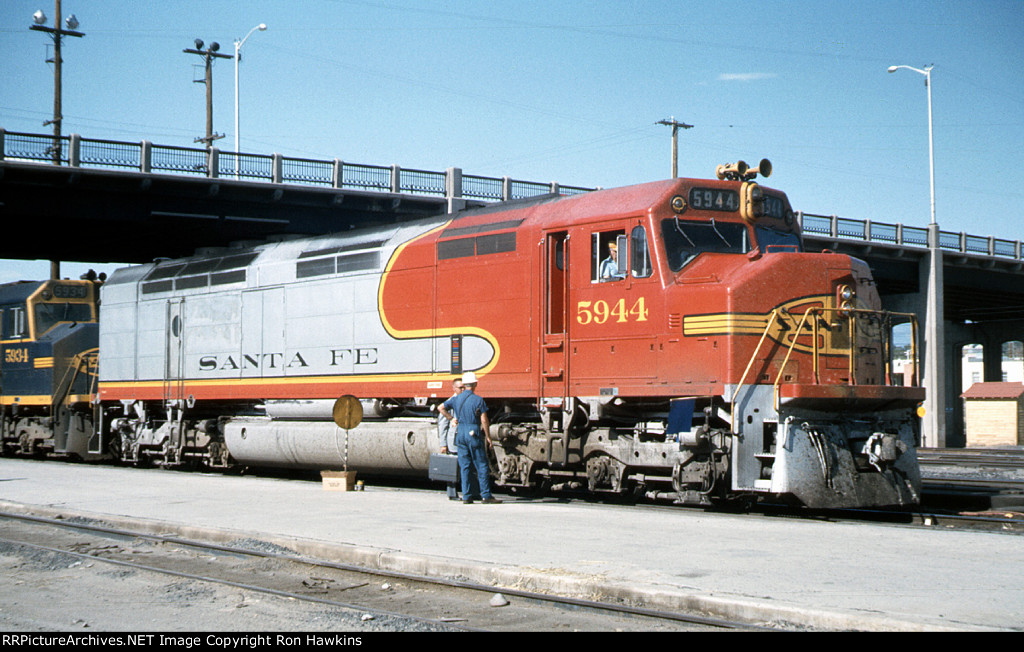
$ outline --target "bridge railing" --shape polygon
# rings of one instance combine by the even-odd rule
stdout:
[[[856,240],[925,248],[930,246],[928,228],[839,217],[797,212],[804,233],[832,238]],[[1018,260],[1023,260],[1021,240],[1012,240],[940,230],[938,247],[944,250]]]
[[[437,171],[352,163],[339,160],[322,160],[226,151],[154,144],[149,141],[134,142],[84,138],[76,133],[56,138],[52,135],[11,132],[0,129],[0,158],[50,163],[85,168],[136,170],[145,173],[173,174],[326,187],[489,201],[504,201],[554,193],[572,195],[590,192],[592,188],[517,180],[509,177],[491,177],[463,174],[459,168]]]

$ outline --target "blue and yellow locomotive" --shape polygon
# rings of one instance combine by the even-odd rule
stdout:
[[[100,458],[102,454],[94,437],[93,399],[96,388],[98,352],[98,289],[101,282],[91,274],[81,280],[21,281],[0,286],[0,437],[4,453],[40,455],[55,454],[83,459]]]

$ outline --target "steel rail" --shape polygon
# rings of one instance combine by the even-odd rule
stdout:
[[[344,608],[359,612],[405,619],[427,624],[458,629],[466,631],[486,631],[453,624],[449,622],[393,612],[319,597],[274,589],[262,586],[198,574],[172,570],[131,561],[113,559],[96,554],[82,553],[4,537],[0,537],[0,541],[14,545],[30,547],[41,550],[138,570],[143,570],[188,579],[231,587],[294,600]],[[80,527],[75,524],[67,524],[54,521],[46,524],[98,531],[125,536],[135,536],[158,540],[161,538],[147,535],[94,527]],[[214,548],[178,540],[173,542],[183,545],[210,549]],[[0,516],[11,518],[22,518],[23,515],[0,513]],[[46,523],[47,519],[33,517],[22,519]],[[223,550],[241,554],[247,551],[220,547]]]
[[[652,609],[525,591],[517,589],[412,574],[341,563],[307,557],[228,546],[172,536],[151,534],[118,528],[71,522],[43,517],[0,511],[0,517],[28,521],[53,526],[142,539],[234,554],[292,562],[319,567],[489,593],[499,590],[504,595],[568,606],[726,629],[779,631],[777,628],[759,626],[741,622],[674,612],[660,611]],[[138,565],[134,567],[200,580],[220,583],[261,592],[396,617],[413,619],[431,624],[448,627],[458,627],[447,621],[440,621],[366,608],[355,605],[210,578]],[[83,553],[52,549],[51,551],[132,566],[134,562],[125,562]],[[470,631],[482,631],[462,627]],[[46,547],[25,543],[41,548]]]

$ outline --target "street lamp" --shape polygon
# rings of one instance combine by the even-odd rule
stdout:
[[[936,224],[935,211],[935,193],[934,170],[933,130],[932,111],[931,74],[933,66],[928,66],[924,70],[904,65],[898,65],[888,67],[888,73],[893,73],[902,68],[910,70],[925,76],[925,83],[928,90],[928,108],[929,130],[929,144],[931,199],[931,223]]]
[[[265,31],[267,27],[266,23],[262,23],[251,29],[243,39],[235,41],[234,46],[235,50],[234,63],[235,99],[235,141],[236,163],[235,167],[236,179],[239,177],[239,167],[237,155],[240,151],[239,122],[239,73],[240,49],[248,38],[256,31]]]
[[[943,360],[945,354],[944,323],[944,278],[943,258],[940,240],[941,234],[935,215],[935,193],[931,79],[932,65],[922,69],[902,65],[888,67],[889,74],[904,68],[924,76],[928,94],[929,147],[931,196],[931,221],[929,227],[929,264],[926,299],[925,351],[924,374],[927,393],[925,402],[924,439],[922,443],[943,448],[946,444],[946,383]]]

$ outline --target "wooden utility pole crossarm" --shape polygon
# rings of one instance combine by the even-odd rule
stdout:
[[[686,124],[675,120],[674,117],[669,119],[660,121],[656,124],[666,125],[672,127],[672,178],[678,178],[678,131],[680,128],[689,129],[693,127],[693,125]]]

